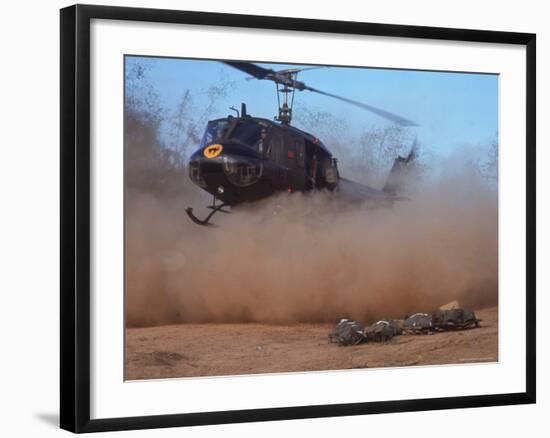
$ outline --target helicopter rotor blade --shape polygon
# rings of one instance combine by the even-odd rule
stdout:
[[[418,126],[418,124],[411,120],[407,119],[395,114],[377,107],[356,101],[351,99],[326,92],[310,87],[306,87],[307,90],[340,100],[344,102],[348,103],[366,110],[378,115],[401,126]]]
[[[317,69],[328,68],[328,66],[319,66],[317,67],[313,67],[297,68],[281,70],[276,72],[277,73],[283,73],[281,74],[288,73],[298,73],[304,71],[312,70]]]
[[[254,77],[258,79],[264,79],[268,76],[273,74],[275,72],[272,70],[263,68],[257,65],[252,63],[242,62],[235,62],[223,61],[223,63],[242,71],[249,74]]]
[[[273,70],[264,68],[252,63],[242,62],[222,61],[223,63],[249,74],[258,79],[264,79],[271,80],[277,83],[299,90],[307,90],[331,97],[369,111],[395,123],[401,126],[419,126],[414,121],[404,118],[398,115],[374,106],[363,103],[344,97],[340,96],[310,87],[302,82],[296,80],[288,75],[302,70],[311,69],[321,67],[307,67],[303,69],[292,69],[279,71],[277,72]]]

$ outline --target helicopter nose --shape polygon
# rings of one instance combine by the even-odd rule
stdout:
[[[203,189],[207,187],[207,182],[205,178],[205,174],[211,173],[215,173],[216,169],[212,169],[212,163],[204,162],[200,157],[192,156],[188,164],[189,177],[194,183]]]
[[[253,158],[239,157],[225,156],[223,159],[223,164],[222,166],[223,172],[228,181],[234,186],[241,187],[245,187],[250,186],[258,182],[262,175],[263,171],[263,164],[260,160]]]
[[[215,173],[219,173],[221,170],[221,152],[223,149],[222,145],[212,145],[205,148],[194,153],[191,157],[189,163],[190,167],[198,168],[202,174]]]
[[[264,168],[261,158],[255,150],[247,146],[232,142],[225,142],[221,144],[211,144],[198,150],[190,157],[189,166],[189,175],[192,182],[209,192],[221,198],[228,198],[235,195],[235,190],[239,191],[256,183],[261,179]]]
[[[193,183],[204,189],[216,187],[223,182],[223,172],[222,168],[223,161],[226,151],[222,155],[220,149],[216,152],[209,149],[210,146],[195,152],[190,158],[188,165],[189,176]]]

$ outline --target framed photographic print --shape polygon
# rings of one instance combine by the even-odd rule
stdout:
[[[79,5],[61,9],[61,427],[74,432],[85,432],[535,403],[535,34],[195,12]]]

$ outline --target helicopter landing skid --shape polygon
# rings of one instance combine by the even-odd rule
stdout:
[[[228,204],[221,204],[217,206],[214,205],[206,207],[213,210],[207,215],[205,219],[200,219],[196,216],[195,216],[193,212],[193,208],[189,207],[186,209],[186,213],[193,222],[199,225],[205,226],[209,226],[214,225],[208,222],[213,216],[216,212],[222,212],[228,214],[231,212],[223,209]]]
[[[207,206],[206,208],[213,210],[215,210],[226,214],[230,214],[231,212],[227,210],[222,209],[222,207],[227,206],[227,204],[223,204],[219,206],[213,205]]]

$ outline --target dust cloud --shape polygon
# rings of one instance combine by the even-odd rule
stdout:
[[[235,208],[230,215],[219,214],[213,218],[218,227],[200,227],[191,222],[185,214],[185,207],[204,205],[208,198],[199,197],[199,189],[188,183],[187,196],[167,197],[130,190],[126,190],[125,280],[126,326],[143,326],[190,322],[261,322],[281,324],[334,321],[345,316],[366,322],[385,317],[397,318],[414,312],[435,310],[440,305],[455,299],[465,306],[476,308],[496,304],[498,297],[498,215],[497,194],[479,177],[465,171],[443,170],[438,178],[425,183],[402,201],[387,209],[373,209],[361,204],[343,205],[331,193],[282,194],[262,202]]]

